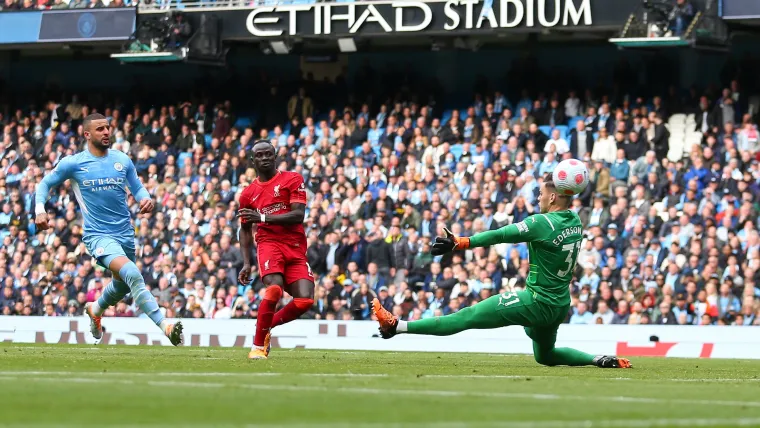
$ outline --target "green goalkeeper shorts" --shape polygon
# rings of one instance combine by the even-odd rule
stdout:
[[[563,306],[553,306],[537,301],[532,291],[526,290],[515,292],[507,292],[494,296],[478,304],[492,306],[491,310],[495,311],[503,322],[503,326],[519,325],[525,327],[526,334],[534,341],[544,345],[553,345],[556,340],[558,327],[565,319],[569,310],[569,305]]]

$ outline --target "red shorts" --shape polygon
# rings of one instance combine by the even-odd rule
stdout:
[[[267,275],[272,274],[282,274],[284,277],[284,285],[289,285],[301,279],[305,279],[314,282],[314,276],[305,254],[306,248],[301,246],[297,247],[280,243],[267,241],[258,243],[257,254],[259,269],[262,278]]]

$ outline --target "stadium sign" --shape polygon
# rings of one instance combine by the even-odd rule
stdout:
[[[558,333],[559,345],[574,347],[593,354],[623,355],[627,356],[760,359],[760,335],[748,334],[749,329],[742,327],[648,325],[574,325],[562,324]],[[533,354],[533,344],[520,327],[507,327],[490,330],[472,330],[460,333],[456,342],[447,337],[401,335],[388,342],[377,337],[377,323],[367,321],[333,321],[297,320],[277,328],[272,337],[272,347],[291,348],[399,352],[467,352]],[[94,340],[89,331],[88,318],[0,316],[0,342],[13,343],[61,344],[93,344]],[[189,346],[249,348],[252,344],[255,320],[184,319],[185,344]],[[106,345],[137,345],[172,346],[168,340],[148,318],[119,318],[107,318],[107,331],[100,343]],[[467,341],[468,347],[459,346],[462,340]],[[659,341],[651,341],[652,336],[658,337]]]
[[[322,3],[255,7],[250,9],[232,9],[210,12],[220,17],[223,23],[222,38],[233,39],[336,36],[363,36],[423,34],[484,33],[497,30],[516,30],[539,31],[550,29],[581,29],[590,30],[619,28],[638,4],[638,0],[467,0],[427,1],[406,0],[400,1],[357,2],[347,3]]]
[[[483,4],[476,0],[451,0],[444,3],[431,3],[419,1],[403,1],[381,4],[331,4],[327,3],[299,6],[262,7],[249,12],[246,21],[246,28],[253,35],[259,37],[277,37],[285,35],[312,35],[359,34],[381,30],[386,33],[409,32],[419,32],[431,29],[454,31],[462,29],[513,28],[519,26],[551,28],[558,25],[567,26],[592,25],[591,0],[582,0],[577,4],[572,0],[534,0],[516,0],[497,0],[498,6]],[[307,21],[299,25],[299,17],[307,16]],[[434,20],[434,16],[444,18]]]

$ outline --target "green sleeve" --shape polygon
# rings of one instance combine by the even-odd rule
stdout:
[[[502,243],[516,243],[536,241],[544,239],[548,236],[549,231],[547,229],[549,226],[547,219],[539,220],[538,216],[544,216],[542,213],[528,217],[525,221],[518,223],[509,225],[496,230],[483,232],[470,237],[470,247],[483,247],[490,246]]]

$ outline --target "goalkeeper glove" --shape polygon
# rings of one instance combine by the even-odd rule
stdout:
[[[431,254],[434,256],[442,255],[453,251],[466,249],[470,247],[470,238],[464,237],[456,237],[448,228],[444,228],[445,237],[436,237],[435,241],[432,247]]]

